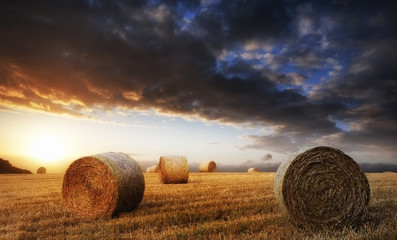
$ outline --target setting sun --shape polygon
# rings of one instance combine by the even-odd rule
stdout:
[[[30,149],[30,155],[34,158],[42,162],[49,163],[55,162],[57,161],[65,155],[66,151],[64,144],[61,138],[57,137],[58,136],[44,135],[40,135],[35,138],[31,144]]]

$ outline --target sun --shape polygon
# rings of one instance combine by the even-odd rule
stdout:
[[[37,160],[47,163],[52,163],[56,162],[65,155],[66,149],[65,150],[65,145],[62,139],[59,137],[51,135],[40,135],[36,137],[35,137],[31,145],[30,146],[30,155]]]

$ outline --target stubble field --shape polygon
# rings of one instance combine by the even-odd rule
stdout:
[[[397,173],[375,173],[367,175],[371,186],[371,200],[362,225],[355,229],[344,229],[340,231],[328,231],[314,232],[294,228],[281,213],[276,203],[273,192],[274,173],[190,173],[188,184],[162,185],[156,173],[145,173],[146,188],[142,202],[135,211],[121,214],[116,218],[88,220],[76,218],[67,211],[62,203],[61,189],[63,176],[50,174],[40,175],[0,175],[0,239],[118,239],[122,238],[133,239],[397,239]]]

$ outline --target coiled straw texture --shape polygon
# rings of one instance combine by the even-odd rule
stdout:
[[[95,218],[107,218],[116,215],[121,212],[127,211],[131,211],[136,208],[142,199],[145,187],[144,177],[141,169],[137,162],[126,154],[122,153],[117,153],[109,152],[81,158],[73,162],[68,168],[64,176],[62,188],[62,192],[64,204],[70,212],[80,217]]]
[[[323,146],[319,146],[308,150],[304,152],[295,154],[281,164],[276,174],[274,190],[276,198],[280,206],[282,211],[296,226],[314,229],[318,229],[327,228],[332,229],[341,228],[347,226],[357,226],[362,222],[362,218],[370,199],[370,187],[366,176],[355,161],[338,149]]]
[[[186,183],[188,182],[189,173],[189,169],[187,159],[185,156],[161,156],[159,160],[158,168],[159,172],[160,181],[165,184],[169,184]]]
[[[217,168],[217,166],[215,162],[213,161],[208,161],[204,162],[201,162],[199,165],[199,171],[202,172],[216,172]]]

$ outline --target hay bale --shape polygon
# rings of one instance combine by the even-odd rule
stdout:
[[[161,182],[165,184],[186,183],[188,182],[189,173],[189,169],[187,160],[185,156],[161,156],[159,160],[158,169]]]
[[[101,217],[110,217],[116,215],[121,212],[134,210],[142,199],[145,187],[144,177],[141,169],[137,162],[126,154],[122,153],[117,153],[109,152],[81,158],[74,161],[67,169],[63,181],[62,192],[64,204],[69,211],[78,216],[90,218]]]
[[[37,174],[46,174],[46,168],[43,167],[39,167],[37,170]]]
[[[258,172],[260,171],[256,168],[249,168],[248,171],[249,173]]]
[[[199,165],[199,171],[202,172],[216,172],[217,168],[217,166],[215,162],[213,161],[208,161],[204,162],[201,162]]]
[[[352,158],[346,155],[341,150],[323,146],[319,146],[293,155],[282,163],[278,169],[276,174],[274,188],[275,196],[282,211],[290,220],[295,226],[313,229],[318,229],[327,228],[332,229],[341,228],[347,226],[355,226],[362,222],[362,218],[370,199],[370,188],[366,175]]]
[[[158,166],[156,165],[154,166],[152,166],[151,169],[151,173],[158,173]]]
[[[151,166],[146,169],[146,173],[157,173],[158,171],[158,167],[156,164],[155,166]]]

